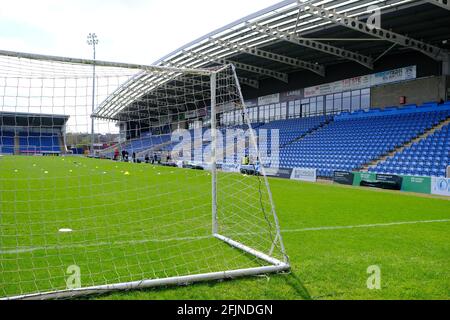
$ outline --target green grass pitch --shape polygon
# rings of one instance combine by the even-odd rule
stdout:
[[[210,219],[208,172],[193,172],[185,185],[174,186],[173,176],[183,171],[183,175],[191,174],[184,170],[147,165],[74,158],[0,157],[0,293],[4,295],[56,288],[64,289],[67,265],[80,264],[88,267],[88,275],[83,277],[83,284],[136,280],[151,277],[220,270],[242,266],[255,266],[259,263],[206,236],[211,232],[201,220]],[[292,269],[290,274],[271,275],[177,287],[117,293],[94,297],[101,299],[450,299],[450,200],[385,191],[271,179],[270,183]],[[367,285],[367,267],[377,264],[381,269],[381,290],[368,290]],[[192,193],[192,203],[184,204],[177,200],[177,192]],[[167,241],[162,244],[139,241],[154,234]],[[182,251],[171,238],[175,234],[180,238],[187,237]],[[62,228],[72,228],[74,233],[61,234],[56,231]],[[144,193],[153,191],[164,196],[150,198]],[[140,208],[152,208],[153,215],[149,217]],[[173,215],[167,215],[167,208],[180,219],[174,222]],[[245,199],[236,205],[245,211]],[[208,267],[198,265],[199,256]],[[152,262],[152,275],[146,266]],[[221,251],[219,257],[208,254]]]

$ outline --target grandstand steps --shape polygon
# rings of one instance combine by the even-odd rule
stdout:
[[[20,139],[19,135],[16,134],[14,137],[14,155],[20,155]]]
[[[446,118],[448,119],[442,121],[438,124],[421,135],[411,140],[405,144],[397,148],[391,152],[365,165],[359,171],[363,172],[367,172],[370,168],[374,168],[379,164],[385,161],[389,158],[394,156],[398,153],[400,153],[414,144],[419,142],[427,138],[447,125],[450,124],[450,117]]]
[[[67,153],[67,149],[64,142],[64,138],[61,136],[59,136],[58,140],[60,149],[61,151],[61,153],[65,154]]]
[[[317,127],[314,128],[305,133],[293,140],[283,145],[282,145],[280,149],[282,149],[290,145],[303,139],[309,135],[327,126],[334,121],[334,119],[330,119],[323,123]]]
[[[165,147],[173,143],[171,142],[173,141],[169,141],[164,143],[156,145],[155,145],[150,148],[143,151],[137,152],[137,157],[144,157],[148,154],[151,154],[152,152],[156,152]]]
[[[100,151],[100,155],[105,155],[109,153],[114,153],[115,149],[121,146],[120,145],[118,142],[117,144],[116,144],[112,146],[107,148]]]

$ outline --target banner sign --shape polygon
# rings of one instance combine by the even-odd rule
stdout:
[[[437,195],[450,196],[450,179],[446,178],[444,178],[432,177],[432,182],[431,193]]]
[[[224,172],[228,172],[235,173],[240,172],[240,165],[236,164],[230,164],[225,163],[221,164],[221,170]]]
[[[295,90],[281,93],[280,100],[282,102],[287,102],[291,101],[298,100],[302,99],[304,96],[303,89],[298,89],[300,90]]]
[[[336,183],[346,185],[353,185],[354,179],[354,174],[350,172],[342,171],[334,171],[333,181]]]
[[[244,101],[245,104],[247,108],[256,107],[258,104],[258,100],[256,99],[251,99],[253,100],[248,100]]]
[[[361,177],[360,187],[361,186],[386,189],[393,190],[401,190],[403,178],[399,176],[394,175],[376,174],[374,180],[372,175],[370,179],[363,179],[365,178]]]
[[[431,192],[431,179],[430,177],[408,176],[403,176],[402,191],[411,192],[415,192],[419,193],[430,194]]]
[[[370,80],[371,86],[375,86],[380,85],[396,82],[409,80],[417,78],[417,70],[416,66],[406,67],[389,71],[377,73],[372,75]]]
[[[280,93],[276,93],[278,94],[274,94],[261,97],[258,98],[258,105],[260,106],[274,104],[280,103]]]
[[[282,178],[289,179],[291,178],[293,169],[287,168],[279,168],[277,173],[277,177]]]
[[[292,170],[294,169],[286,168],[265,168],[265,172],[267,176],[274,177],[282,178],[286,179],[290,179],[292,174]]]
[[[401,191],[410,192],[429,194],[431,193],[431,177],[409,176],[375,175],[375,173],[363,172],[353,172],[354,176],[354,186],[360,186],[362,185],[376,187],[384,187],[381,183],[390,181],[391,185],[396,185],[396,189],[400,190],[398,187],[399,183],[401,186]],[[384,186],[393,189],[386,182]]]
[[[311,87],[304,89],[304,96],[305,98],[317,96],[326,95],[348,91],[362,89],[385,84],[409,80],[416,79],[417,75],[417,66],[411,66],[403,68],[387,71],[374,74],[356,77],[335,82]]]
[[[378,174],[367,172],[354,172],[354,176],[355,176],[354,180],[353,185],[357,186],[361,186],[377,188],[396,190],[401,190],[403,181],[403,178],[400,176],[392,175]]]
[[[291,179],[294,180],[304,181],[311,182],[316,182],[317,180],[317,169],[299,168],[295,168],[292,170]]]
[[[270,168],[264,168],[265,174],[270,177],[274,177],[286,179],[292,179],[294,169],[288,168],[272,168],[268,167]],[[307,170],[311,170],[309,169],[304,169]]]
[[[391,184],[399,185],[401,186],[403,179],[402,177],[396,175],[378,174],[376,176],[376,180],[380,182],[383,182]]]

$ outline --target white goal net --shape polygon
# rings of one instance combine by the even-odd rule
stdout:
[[[64,298],[122,290],[139,289],[284,271],[289,267],[268,182],[264,174],[263,158],[257,148],[257,138],[247,115],[234,66],[219,66],[208,69],[192,69],[134,65],[24,54],[0,51],[0,248],[0,298]],[[245,175],[240,172],[241,164],[245,165]],[[235,121],[228,121],[231,113]]]

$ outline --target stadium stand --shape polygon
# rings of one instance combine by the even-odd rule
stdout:
[[[152,136],[146,136],[130,140],[124,143],[120,143],[110,148],[101,151],[101,156],[105,158],[112,158],[114,154],[114,150],[117,148],[120,150],[128,151],[130,155],[134,153],[138,154],[139,153],[143,153],[148,152],[152,149],[166,144],[171,141],[171,136],[167,134],[162,135]]]
[[[449,124],[422,139],[423,135],[450,118],[450,102],[439,105],[435,102],[427,102],[421,105],[392,106],[381,109],[373,108],[368,111],[359,110],[352,113],[344,112],[337,115],[317,116],[280,120],[264,123],[256,123],[252,124],[261,141],[262,130],[267,130],[267,143],[271,144],[271,130],[279,129],[280,158],[270,154],[262,159],[263,163],[284,168],[317,168],[319,177],[331,178],[335,170],[360,171],[367,167],[370,172],[397,174],[435,176],[446,176],[446,168],[449,164]],[[162,152],[170,152],[179,143],[170,141],[170,135],[146,136],[128,141],[109,150],[109,154],[104,154],[112,157],[112,150],[118,147],[131,153]],[[201,148],[192,144],[191,153],[191,160],[207,161],[202,158],[210,143],[205,134],[207,130],[204,127],[201,131],[204,137],[201,143]],[[240,163],[239,155],[234,154],[232,159],[224,158],[225,162]],[[247,129],[248,125],[237,125],[229,129]],[[226,142],[226,130],[222,129],[224,146]],[[189,131],[194,142],[194,129]],[[247,145],[246,153],[250,153]],[[376,165],[368,166],[377,161]],[[407,146],[416,140],[411,146]]]
[[[44,153],[61,152],[60,140],[61,138],[58,134],[34,132],[32,131],[28,131],[24,132],[19,132],[19,148],[21,153]]]
[[[11,131],[7,131],[1,130],[1,138],[0,153],[5,154],[14,154],[16,149],[20,154],[30,154],[53,153],[58,153],[62,152],[61,147],[61,135],[56,133],[44,133],[28,131],[18,132],[18,135]],[[15,142],[15,137],[17,136],[19,142],[17,150]]]
[[[369,111],[344,112],[335,116],[317,116],[274,121],[267,123],[256,123],[252,125],[259,135],[264,129],[269,133],[267,143],[271,143],[270,130],[279,129],[280,155],[279,159],[269,154],[263,161],[279,167],[290,168],[298,167],[318,169],[318,177],[330,178],[335,170],[355,171],[362,170],[364,166],[386,157],[376,165],[368,167],[368,172],[426,176],[445,176],[447,167],[450,163],[449,156],[450,144],[449,123],[423,139],[419,137],[450,118],[450,102],[440,105],[434,102],[427,102],[420,106],[412,105],[379,109],[374,108]],[[19,152],[23,154],[56,153],[61,152],[61,133],[44,133],[27,129],[17,133]],[[112,158],[115,147],[133,153],[142,153],[154,151],[171,152],[177,143],[172,143],[170,134],[154,136],[144,136],[106,150],[103,155]],[[1,129],[0,154],[15,154],[16,134],[11,130]],[[199,151],[210,147],[206,137],[201,149],[196,149],[192,146],[192,160],[202,159]],[[238,155],[234,154],[233,159],[224,159],[228,162],[239,163]],[[232,128],[245,130],[249,127],[241,125]],[[415,139],[419,139],[410,146],[406,145]],[[224,136],[225,143],[225,130],[221,130]],[[194,130],[189,131],[194,137]],[[204,135],[206,130],[202,129]]]
[[[334,121],[301,139],[290,144],[281,150],[281,159],[280,166],[288,168],[298,167],[318,169],[318,176],[331,177],[335,170],[341,170],[352,171],[361,169],[364,165],[391,152],[423,134],[446,119],[450,116],[450,110],[440,110],[434,105],[425,105],[418,108],[410,108],[399,110],[391,108],[385,111],[375,110],[368,112],[357,112],[350,114],[346,113],[336,116]],[[444,150],[444,146],[442,152],[449,152]]]
[[[14,136],[15,136],[14,132],[7,131],[1,130],[0,132],[1,136],[0,143],[1,143],[0,148],[0,153],[5,154],[10,154],[8,155],[14,154]]]
[[[369,172],[392,174],[446,177],[446,169],[450,162],[449,156],[450,144],[449,123],[441,129],[435,132],[431,135],[407,148],[384,161],[373,168],[369,168]]]
[[[69,117],[62,115],[51,115],[26,113],[0,112],[0,153],[9,155],[18,154],[26,155],[51,154],[62,154],[65,150],[63,135],[64,129]]]
[[[137,153],[150,149],[155,146],[163,144],[170,141],[171,136],[169,135],[161,135],[159,136],[151,136],[145,137],[131,141],[131,143],[125,147],[125,150],[129,151],[131,153],[135,152]]]
[[[268,130],[279,129],[279,143],[281,147],[286,145],[306,134],[322,126],[333,118],[330,116],[314,116],[312,117],[300,118],[284,120],[273,121],[259,127],[257,131],[264,130]]]

